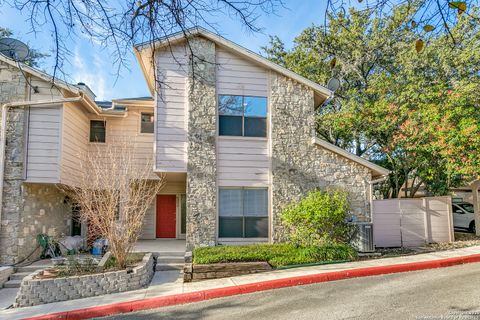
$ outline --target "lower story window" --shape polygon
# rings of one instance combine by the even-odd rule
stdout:
[[[268,237],[268,188],[219,188],[219,238],[259,238]]]

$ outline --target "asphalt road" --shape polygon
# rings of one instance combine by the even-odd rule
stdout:
[[[222,298],[201,302],[162,308],[116,316],[107,319],[238,319],[246,320],[267,319],[391,319],[420,319],[424,320],[443,319],[456,319],[465,320],[480,319],[480,263],[445,268],[345,280],[279,289],[238,296]]]

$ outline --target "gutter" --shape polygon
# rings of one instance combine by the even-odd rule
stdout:
[[[81,101],[85,98],[81,95],[80,96],[69,98],[65,98],[54,100],[25,101],[19,101],[6,103],[1,106],[1,117],[0,140],[0,222],[2,217],[3,207],[3,193],[5,166],[5,159],[6,137],[6,130],[8,109],[14,107],[29,106],[31,107],[47,105],[71,102],[76,102]]]

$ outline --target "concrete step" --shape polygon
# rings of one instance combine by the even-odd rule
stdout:
[[[179,270],[183,270],[184,263],[157,263],[156,266],[155,271],[168,271]]]
[[[32,273],[30,272],[16,272],[18,273],[11,274],[9,278],[9,280],[22,280],[22,279]]]
[[[156,252],[155,254],[160,257],[163,256],[178,256],[183,257],[185,256],[185,252],[181,251],[174,251],[170,252]]]
[[[174,263],[184,263],[184,257],[176,256],[159,256],[157,259],[157,263],[163,263],[167,264]]]
[[[51,267],[51,265],[40,266],[38,265],[29,265],[31,266],[16,267],[16,273],[31,273],[38,270],[42,270],[46,268]]]
[[[10,280],[4,283],[4,288],[19,288],[21,283],[21,280]]]

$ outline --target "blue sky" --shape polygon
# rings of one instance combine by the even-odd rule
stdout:
[[[70,49],[72,54],[69,60],[69,65],[65,67],[67,74],[67,81],[75,83],[82,81],[89,85],[96,94],[98,100],[108,100],[115,98],[145,96],[149,94],[144,78],[132,52],[129,58],[129,70],[123,68],[120,78],[116,80],[116,76],[108,50],[79,37],[72,42]],[[216,22],[221,35],[255,52],[260,52],[260,48],[268,42],[268,35],[278,35],[289,47],[295,37],[305,28],[313,24],[322,24],[324,20],[325,6],[325,1],[319,0],[284,0],[285,8],[279,8],[275,15],[262,15],[256,24],[264,30],[260,33],[245,32],[244,28],[240,23],[225,17],[218,16]],[[51,52],[53,43],[49,29],[42,30],[36,34],[29,33],[29,26],[24,16],[14,9],[9,8],[5,2],[0,8],[0,26],[9,28],[13,31],[15,37],[27,43],[31,46],[43,52]],[[42,68],[47,72],[51,73],[53,59],[46,59]]]

